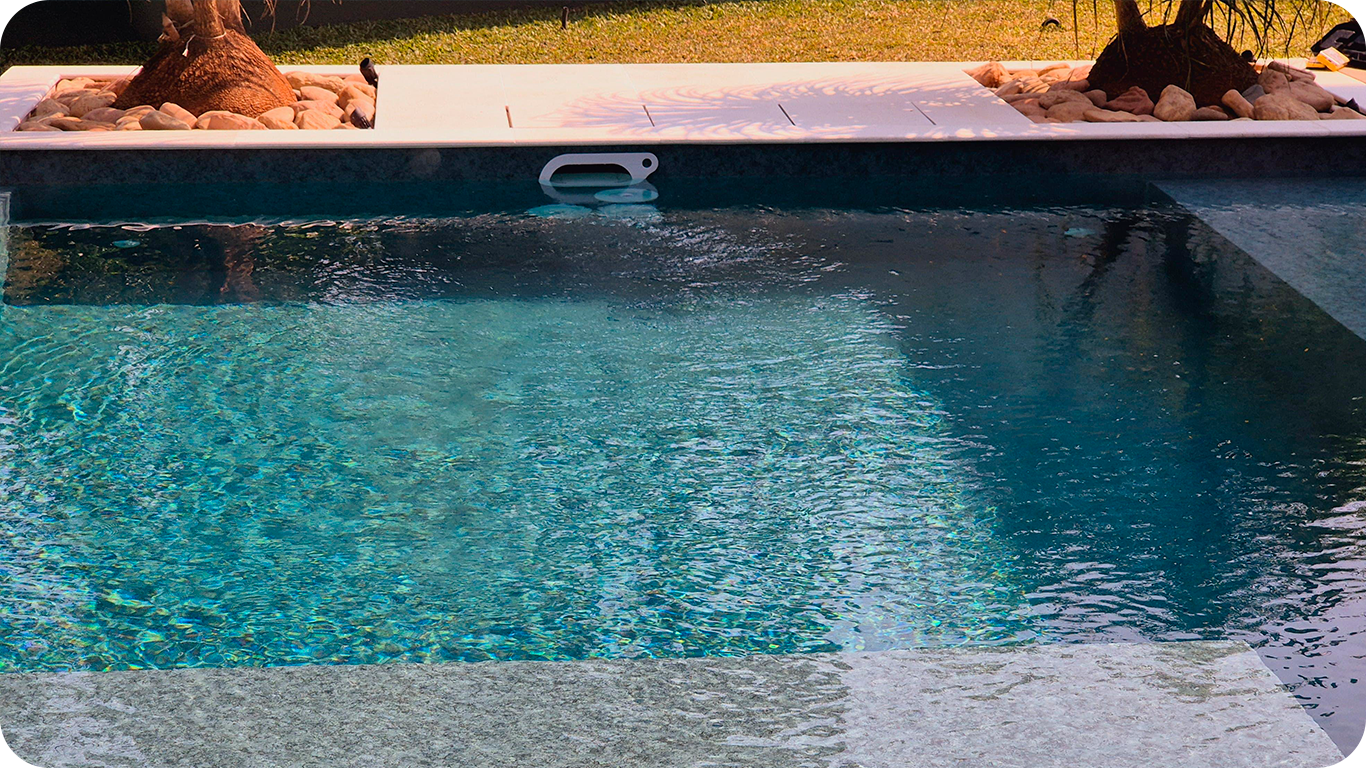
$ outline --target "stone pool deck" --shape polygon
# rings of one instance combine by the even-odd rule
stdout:
[[[811,177],[889,175],[977,177],[1040,174],[1092,174],[1173,178],[1299,175],[1320,162],[1345,167],[1366,167],[1366,121],[1091,124],[1036,125],[963,73],[967,63],[847,63],[382,66],[375,130],[313,131],[18,133],[11,130],[52,84],[64,76],[130,73],[131,67],[13,67],[0,78],[0,185],[86,183],[93,177],[124,182],[344,180],[467,179],[533,179],[555,154],[573,151],[652,151],[660,157],[658,179],[751,176]],[[1366,103],[1366,83],[1343,73],[1322,72],[1318,82],[1341,97]],[[351,67],[299,67],[326,74],[350,73]]]
[[[13,751],[36,766],[224,766],[634,766],[820,766],[873,768],[1134,766],[1325,768],[1342,760],[1338,750],[1245,643],[1185,642],[1161,644],[1050,645],[1013,649],[922,650],[828,655],[626,661],[516,662],[0,675],[0,726]]]

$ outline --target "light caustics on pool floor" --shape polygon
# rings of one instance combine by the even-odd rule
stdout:
[[[11,398],[5,462],[12,472],[10,499],[48,519],[33,521],[32,540],[62,543],[36,560],[32,604],[52,606],[49,584],[69,596],[61,629],[37,624],[19,666],[154,666],[766,652],[951,642],[1006,633],[1002,609],[1015,602],[960,491],[953,441],[941,434],[936,404],[907,387],[881,320],[854,297],[827,297],[646,310],[588,302],[489,301],[340,305],[6,308],[6,325],[25,353],[2,373]]]
[[[13,229],[0,346],[5,551],[0,666],[17,672],[415,661],[770,654],[1048,641],[1247,639],[1343,743],[1364,715],[1349,704],[1359,632],[1362,472],[1366,463],[1363,342],[1191,219],[1137,210],[989,211],[713,211],[547,221],[518,215],[271,228]]]

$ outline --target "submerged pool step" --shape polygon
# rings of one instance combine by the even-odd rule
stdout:
[[[1366,260],[1361,256],[1366,247],[1366,184],[1350,179],[1327,182],[1317,179],[1283,179],[1155,182],[1156,187],[1360,337],[1366,340]]]
[[[0,726],[14,751],[36,766],[354,766],[385,765],[535,766],[930,766],[1267,766],[1322,768],[1342,759],[1338,750],[1244,643],[1190,642],[1162,644],[1050,645],[1029,647],[670,660],[352,666],[0,675]]]

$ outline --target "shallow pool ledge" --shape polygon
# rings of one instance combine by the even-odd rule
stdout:
[[[1244,643],[1188,642],[1160,644],[1049,645],[1012,649],[922,650],[826,655],[660,660],[305,667],[0,675],[0,726],[13,751],[36,766],[246,766],[478,765],[483,766],[893,766],[1269,766],[1322,768],[1342,759],[1334,745]]]

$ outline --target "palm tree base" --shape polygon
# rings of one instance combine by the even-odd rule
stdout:
[[[1219,105],[1224,94],[1230,89],[1243,91],[1257,82],[1257,73],[1250,63],[1244,60],[1236,50],[1204,23],[1188,25],[1170,24],[1122,31],[1108,44],[1097,59],[1088,79],[1092,87],[1104,90],[1111,99],[1134,86],[1142,87],[1154,101],[1168,85],[1176,85],[1191,93],[1199,106]]]
[[[296,99],[289,84],[270,60],[248,36],[233,29],[226,29],[219,36],[208,38],[192,36],[186,40],[166,41],[121,94],[114,106],[126,108],[146,103],[155,106],[170,101],[197,115],[213,110],[225,110],[253,117],[275,108],[293,103]]]

